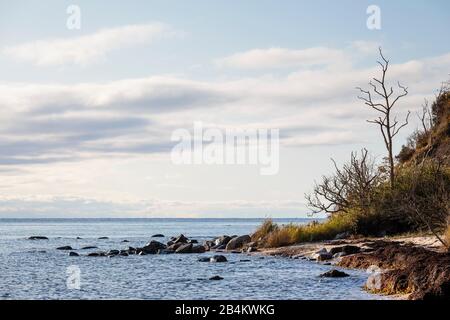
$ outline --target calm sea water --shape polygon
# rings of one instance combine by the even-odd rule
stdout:
[[[244,254],[226,254],[229,263],[203,263],[196,261],[201,256],[209,256],[213,253],[182,255],[156,255],[117,257],[88,257],[84,255],[91,250],[75,250],[83,256],[70,257],[66,251],[55,250],[60,246],[69,245],[76,249],[86,246],[98,246],[100,250],[123,249],[129,246],[141,246],[148,242],[152,234],[163,233],[167,238],[157,240],[168,241],[169,237],[182,233],[200,242],[224,234],[249,234],[263,221],[258,219],[53,219],[0,219],[0,299],[380,299],[381,297],[364,292],[361,288],[367,278],[367,274],[361,271],[346,271],[352,276],[344,279],[323,279],[317,276],[332,268],[307,261],[273,257],[248,256]],[[80,270],[80,289],[71,289],[67,285],[67,280],[74,266]],[[278,223],[306,223],[306,219],[279,219]],[[49,240],[30,241],[26,238],[35,235],[47,236]],[[206,279],[217,274],[223,277],[223,281],[211,281]],[[103,236],[110,237],[106,240],[98,240]],[[122,243],[125,238],[131,242]]]

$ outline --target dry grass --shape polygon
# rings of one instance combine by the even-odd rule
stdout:
[[[292,224],[281,226],[274,224],[272,220],[266,220],[256,232],[253,236],[253,240],[259,240],[261,245],[272,248],[286,246],[300,243],[334,239],[337,234],[352,230],[354,223],[351,219],[343,215],[339,215],[330,218],[326,221],[321,223],[317,222],[313,222],[306,225],[298,225]]]

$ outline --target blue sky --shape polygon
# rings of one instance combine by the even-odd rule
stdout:
[[[306,215],[303,194],[311,189],[313,181],[331,170],[330,156],[341,163],[347,159],[351,151],[367,146],[378,162],[385,152],[376,128],[365,125],[365,119],[373,115],[356,98],[355,86],[364,85],[376,72],[377,47],[382,46],[392,63],[392,82],[399,80],[410,87],[410,95],[399,108],[400,115],[418,109],[424,98],[430,97],[450,72],[450,46],[446,32],[450,27],[450,3],[446,1],[136,1],[0,1],[0,106],[4,111],[0,119],[0,170],[1,180],[0,217],[29,216],[176,216],[197,217],[266,216],[281,217]],[[170,136],[175,128],[192,128],[193,121],[202,121],[211,126],[265,127],[281,129],[280,174],[270,177],[259,176],[257,168],[250,166],[174,166],[170,161]],[[66,8],[73,3],[81,8],[81,30],[68,30]],[[381,11],[381,30],[369,30],[366,26],[368,5],[377,5]],[[416,125],[413,120],[397,142],[397,149]]]

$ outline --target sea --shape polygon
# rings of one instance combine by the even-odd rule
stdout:
[[[353,300],[384,299],[384,297],[367,293],[362,288],[370,275],[363,270],[345,270],[351,277],[335,279],[318,277],[323,273],[336,267],[298,259],[230,253],[223,253],[229,261],[225,263],[207,263],[197,261],[201,257],[211,256],[215,253],[207,252],[202,254],[138,255],[107,257],[87,257],[88,252],[144,246],[154,234],[163,234],[164,238],[155,239],[166,243],[171,237],[181,234],[201,242],[223,235],[241,235],[253,233],[264,219],[148,219],[0,219],[0,299],[35,299],[39,300],[68,299],[122,299],[176,300],[180,299],[199,300],[209,299],[236,300],[272,299],[279,300]],[[300,224],[307,223],[310,219],[273,219],[280,224],[295,223]],[[62,246],[71,246],[80,256],[69,256],[68,251],[56,250]],[[29,240],[29,236],[45,236],[49,240]],[[215,275],[224,279],[219,281],[208,280]],[[99,249],[81,250],[85,246],[95,246]]]

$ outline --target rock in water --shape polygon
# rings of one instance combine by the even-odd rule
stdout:
[[[224,235],[214,240],[214,245],[217,246],[225,245],[226,246],[231,239],[232,238],[226,235]]]
[[[325,261],[330,260],[334,257],[333,256],[332,254],[327,252],[328,253],[321,253],[316,255],[317,262],[318,261]]]
[[[27,239],[32,240],[48,240],[48,238],[44,236],[31,236]]]
[[[244,236],[239,236],[231,239],[227,244],[225,249],[228,250],[234,250],[240,248],[251,241],[251,237],[248,235],[242,235]]]
[[[58,250],[72,250],[74,249],[70,246],[64,246],[56,248]]]
[[[156,253],[161,254],[171,254],[175,253],[175,251],[170,249],[161,249]]]
[[[211,280],[222,280],[225,279],[219,276],[214,276],[208,279]]]
[[[343,272],[333,269],[321,275],[320,276],[320,277],[324,277],[335,278],[349,277],[349,275],[344,272]]]
[[[90,253],[86,256],[93,257],[105,256],[105,253],[101,252],[94,252]]]
[[[186,244],[181,245],[178,249],[176,249],[175,253],[184,254],[192,253],[192,251],[193,245],[190,243]]]
[[[71,251],[71,253],[70,251],[68,255],[71,256],[79,256],[79,254],[75,252]]]
[[[93,246],[87,246],[85,247],[80,248],[83,250],[93,249],[97,249],[99,247]]]
[[[210,257],[202,257],[197,260],[200,262],[210,262]]]
[[[166,245],[154,240],[152,240],[143,247],[142,249],[145,253],[150,254],[155,254],[160,250],[166,249]]]
[[[164,237],[164,235],[162,234],[155,234],[151,236],[153,237],[151,238],[160,237]]]
[[[210,258],[210,262],[216,263],[217,262],[226,262],[228,261],[226,257],[222,255],[214,255],[214,256]]]
[[[186,243],[188,242],[188,238],[186,237],[182,234],[179,235],[181,236],[179,236],[173,240],[173,243]]]
[[[97,239],[102,240],[110,239],[107,237],[100,237]]]
[[[192,247],[192,253],[204,253],[206,250],[204,246],[200,245],[196,245]]]

